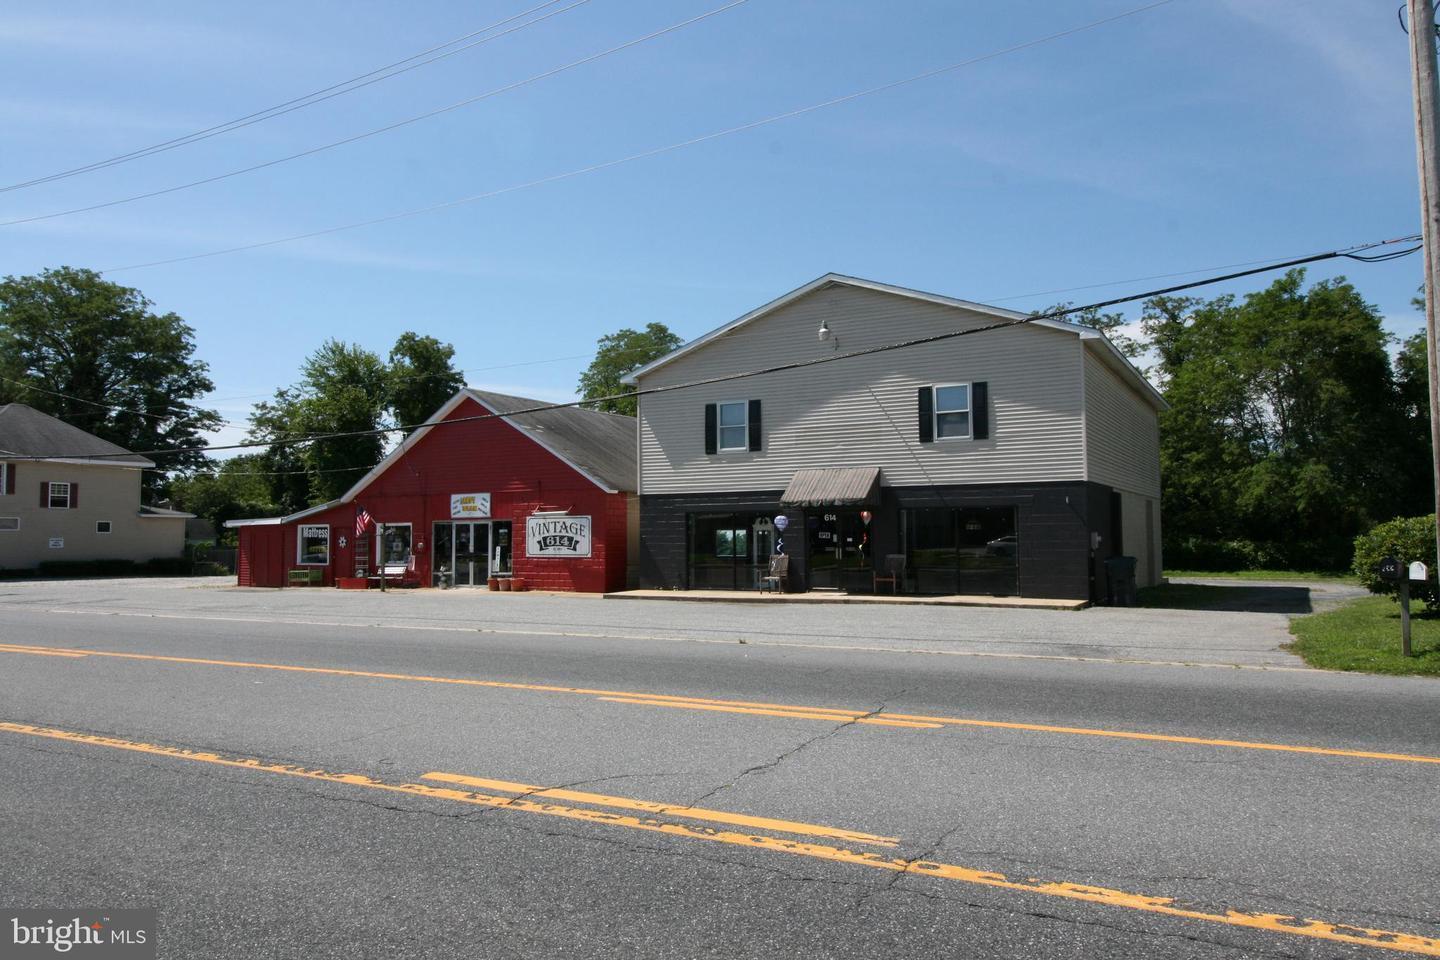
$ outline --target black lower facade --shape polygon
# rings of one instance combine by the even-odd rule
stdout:
[[[780,506],[780,490],[716,494],[643,495],[640,499],[640,586],[655,589],[757,589],[776,546],[789,556],[788,589],[945,595],[958,594],[1101,600],[1105,589],[1103,562],[1120,538],[1113,536],[1111,487],[1079,481],[1049,483],[961,485],[938,487],[882,487],[878,502],[861,506]]]

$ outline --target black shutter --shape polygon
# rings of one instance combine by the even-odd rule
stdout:
[[[971,388],[972,410],[972,435],[975,440],[989,439],[990,425],[988,399],[988,382],[972,382]]]
[[[11,463],[5,465],[5,488],[3,493],[7,495],[14,495],[16,487],[16,464]]]
[[[918,434],[920,443],[931,443],[934,439],[934,404],[933,389],[929,386],[918,389]]]
[[[40,499],[39,506],[43,508],[48,508],[49,504],[49,481],[42,481],[40,485]]]
[[[748,450],[753,451],[758,451],[762,449],[762,402],[757,399],[751,399],[748,406]]]
[[[69,488],[69,508],[73,509],[78,507],[78,483],[72,482]]]
[[[714,455],[718,450],[718,417],[716,404],[706,404],[705,409],[705,454]]]

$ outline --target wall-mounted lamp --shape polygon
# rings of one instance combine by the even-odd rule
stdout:
[[[822,319],[821,325],[817,331],[817,339],[822,343],[830,342],[833,343],[833,349],[838,350],[839,342],[838,337],[834,336],[828,324],[828,320]]]

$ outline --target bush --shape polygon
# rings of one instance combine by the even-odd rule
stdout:
[[[44,561],[38,564],[38,572],[40,576],[61,578],[84,577],[123,576],[136,574],[136,565],[132,560],[118,559],[106,560],[66,560]]]
[[[1378,525],[1355,539],[1354,546],[1353,570],[1363,585],[1373,593],[1394,597],[1398,595],[1399,583],[1380,579],[1377,572],[1380,561],[1387,556],[1393,556],[1405,565],[1418,559],[1426,563],[1430,575],[1424,583],[1412,582],[1410,588],[1412,598],[1421,601],[1431,612],[1440,611],[1440,593],[1437,589],[1435,515],[1395,519]]]
[[[1352,544],[1344,538],[1283,543],[1242,540],[1219,540],[1194,537],[1186,537],[1164,544],[1165,566],[1175,569],[1220,571],[1257,570],[1310,570],[1343,571],[1351,565]]]

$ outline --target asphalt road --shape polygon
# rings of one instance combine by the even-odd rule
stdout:
[[[162,957],[1307,957],[1440,955],[1440,683],[1308,671],[1279,649],[1273,614],[1088,611],[1081,613],[840,607],[773,608],[430,593],[379,597],[100,581],[0,586],[0,906],[158,907]]]

